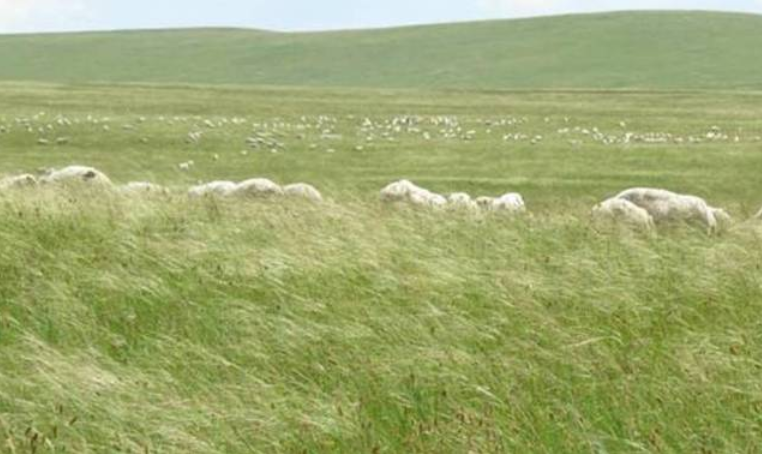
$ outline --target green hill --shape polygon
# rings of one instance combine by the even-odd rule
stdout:
[[[502,89],[551,88],[762,88],[762,59],[758,58],[762,42],[762,16],[742,14],[697,12],[622,12],[369,30],[310,33],[284,33],[236,29],[200,29],[0,36],[0,79],[63,82],[137,82],[418,88],[423,87]]]

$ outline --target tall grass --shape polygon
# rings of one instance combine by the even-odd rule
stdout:
[[[762,228],[742,223],[718,238],[687,227],[650,235],[591,226],[584,206],[518,218],[389,209],[366,197],[321,205],[191,200],[179,195],[132,198],[93,192],[45,190],[2,195],[0,210],[0,452],[207,452],[756,452],[760,450],[762,338],[758,314],[762,308]]]

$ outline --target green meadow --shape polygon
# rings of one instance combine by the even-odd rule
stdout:
[[[97,166],[118,184],[144,179],[168,186],[169,193],[131,197],[98,189],[45,187],[3,192],[0,202],[0,439],[2,452],[454,452],[753,452],[760,451],[762,262],[762,229],[749,219],[762,203],[757,183],[762,161],[762,104],[758,93],[652,92],[498,92],[342,90],[226,87],[4,84],[0,92],[2,173],[9,174],[77,163]],[[737,222],[717,237],[693,227],[661,229],[656,235],[592,224],[588,213],[593,203],[628,186],[651,185],[695,193],[729,209]],[[378,202],[378,189],[402,177],[438,191],[496,195],[513,189],[524,194],[530,213],[520,217],[392,208]],[[189,199],[184,192],[198,181],[264,176],[281,183],[307,181],[322,189],[324,204],[278,200]],[[666,143],[622,139],[628,134],[671,137]],[[245,139],[254,136],[275,140],[275,147],[251,147]],[[203,133],[197,143],[188,139],[189,132]],[[190,160],[195,164],[186,172],[177,166]]]
[[[752,219],[762,206],[762,98],[756,54],[760,17],[702,13],[621,13],[365,31],[295,34],[238,30],[193,30],[0,36],[0,177],[78,164],[97,167],[119,185],[143,180],[166,186],[167,192],[128,195],[108,188],[44,186],[0,190],[0,453],[757,453],[762,449],[762,224]],[[659,226],[655,233],[592,222],[590,208],[603,199],[636,185],[696,194],[733,215],[732,225],[715,235],[692,225]],[[403,177],[441,194],[463,191],[475,196],[521,192],[529,210],[523,215],[388,206],[379,200],[379,189]],[[255,178],[316,185],[326,201],[189,197],[187,188],[203,182]]]

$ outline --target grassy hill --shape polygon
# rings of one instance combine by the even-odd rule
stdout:
[[[757,49],[762,48],[762,15],[696,12],[623,12],[513,20],[410,27],[389,29],[310,33],[283,33],[235,29],[205,29],[0,36],[0,80],[29,80],[59,82],[146,82],[409,88],[427,87],[500,89],[556,88],[762,88],[762,64]]]

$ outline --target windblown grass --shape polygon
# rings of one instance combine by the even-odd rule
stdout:
[[[2,196],[0,208],[0,441],[7,452],[350,452],[754,452],[760,450],[759,413],[762,403],[760,313],[762,306],[762,229],[753,223],[741,224],[719,238],[680,228],[654,237],[626,231],[602,231],[589,223],[585,207],[515,219],[388,209],[366,199],[319,206],[295,203],[192,201],[177,195],[135,198],[83,191],[40,191]]]

